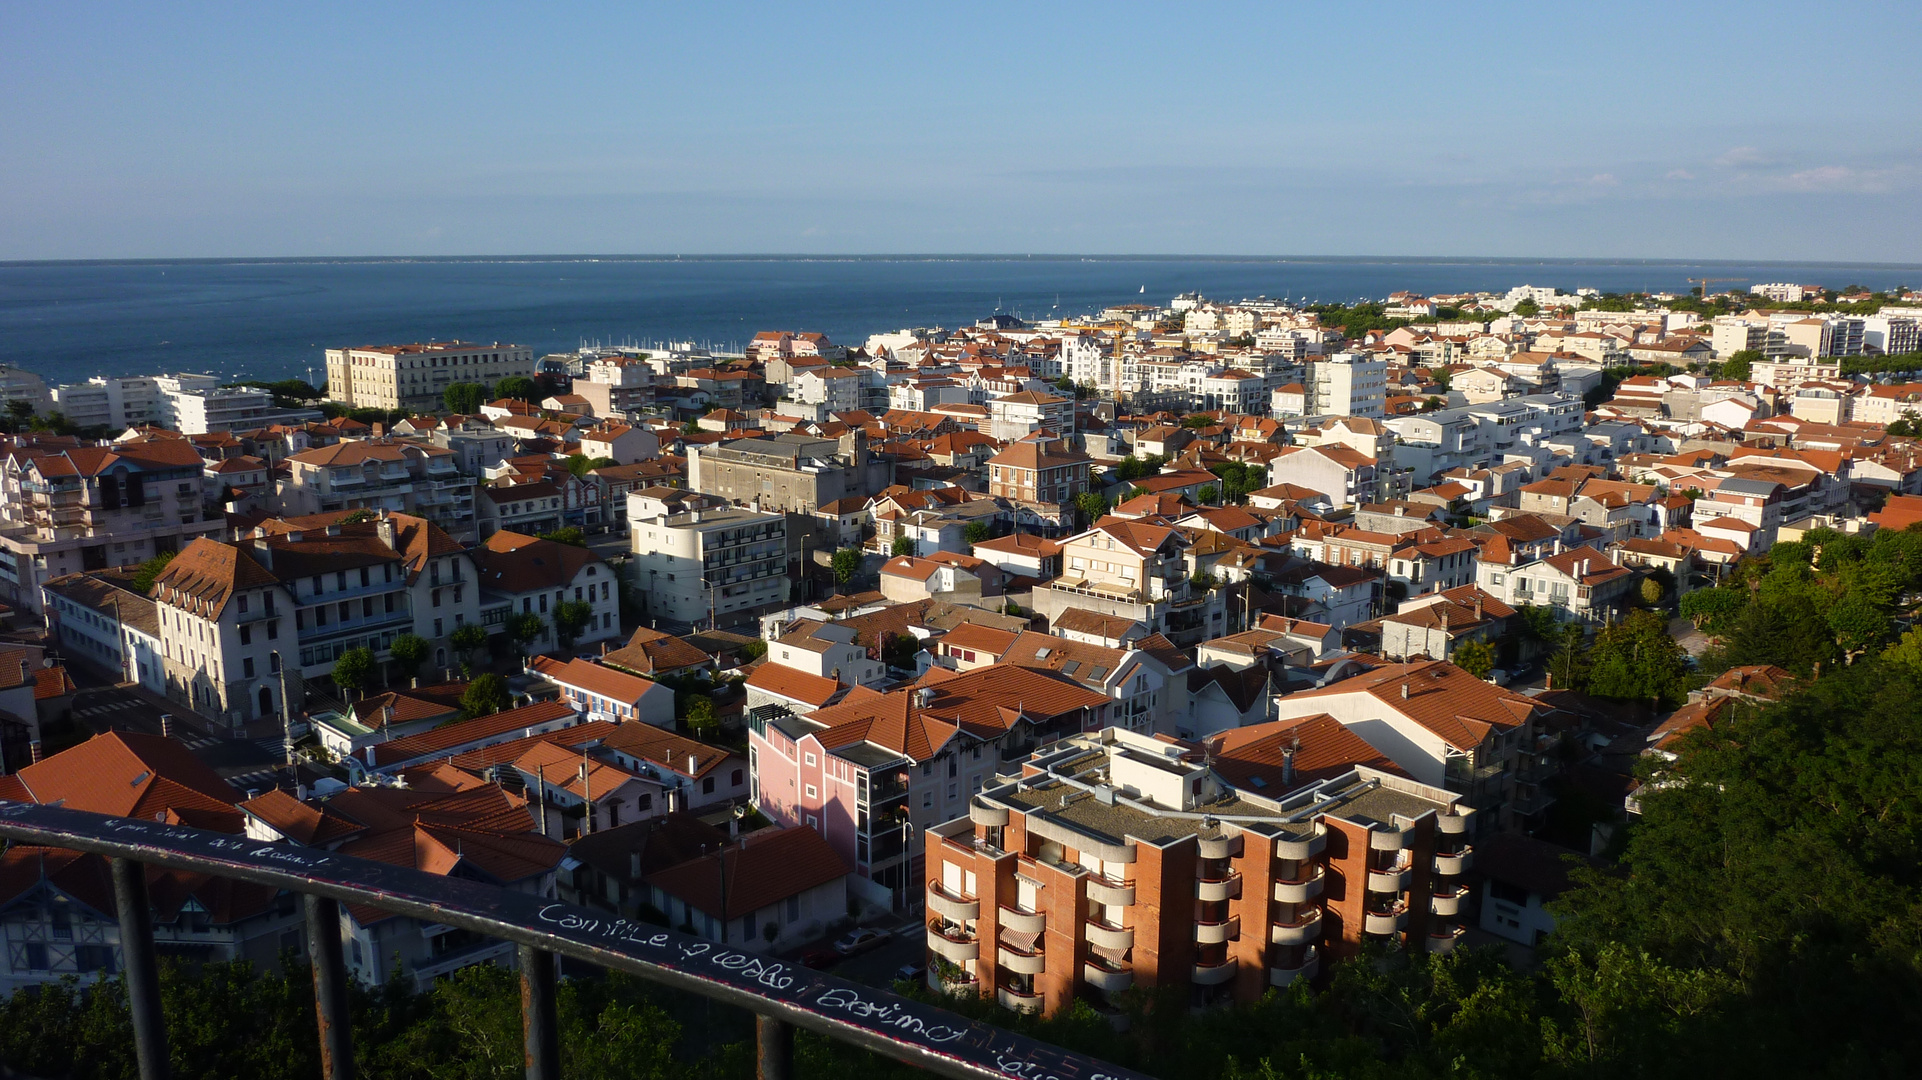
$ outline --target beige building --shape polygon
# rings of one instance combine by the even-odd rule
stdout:
[[[327,399],[357,408],[404,409],[440,409],[446,387],[463,382],[494,384],[509,376],[532,377],[535,369],[532,348],[502,343],[485,344],[454,341],[417,344],[327,349]]]
[[[811,513],[820,507],[848,497],[865,497],[881,490],[888,480],[886,462],[874,462],[866,447],[865,434],[855,429],[837,440],[790,434],[736,440],[707,447],[688,447],[688,488],[766,510]]]

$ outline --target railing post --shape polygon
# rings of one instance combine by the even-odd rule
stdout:
[[[792,1072],[794,1030],[788,1023],[764,1014],[756,1014],[756,1080],[791,1080]]]
[[[555,986],[555,958],[551,953],[528,945],[517,945],[517,954],[521,982],[526,1080],[560,1080],[559,1044]]]
[[[109,860],[119,923],[119,932],[140,1080],[169,1080],[170,1066],[160,996],[150,903],[142,864],[122,857]]]
[[[305,893],[304,900],[308,949],[313,978],[321,1060],[321,1080],[351,1080],[353,1069],[349,1000],[342,946],[338,903],[330,898]]]

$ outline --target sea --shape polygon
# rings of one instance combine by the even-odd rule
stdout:
[[[1319,303],[1381,298],[1398,290],[1449,293],[1533,285],[1623,291],[1687,291],[1690,278],[1716,278],[1716,290],[1773,281],[1878,287],[1922,286],[1922,266],[1878,264],[1466,259],[1105,257],[555,257],[224,260],[0,263],[0,362],[36,372],[53,385],[104,375],[192,371],[233,379],[324,378],[324,348],[449,339],[528,345],[538,355],[600,345],[692,342],[720,351],[738,351],[758,330],[821,330],[838,343],[859,344],[874,332],[966,325],[996,312],[1031,320],[1084,315],[1124,301],[1166,303],[1177,293],[1195,291],[1224,302],[1261,296]]]

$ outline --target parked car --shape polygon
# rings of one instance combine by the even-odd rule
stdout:
[[[925,978],[926,968],[924,964],[917,962],[901,965],[894,973],[895,981],[912,982],[920,982]]]
[[[805,967],[812,969],[822,969],[830,966],[842,959],[842,954],[833,948],[821,947],[808,950],[800,954],[799,961]]]
[[[856,928],[832,944],[835,951],[844,956],[851,956],[877,946],[886,941],[890,936],[887,931],[868,928]]]

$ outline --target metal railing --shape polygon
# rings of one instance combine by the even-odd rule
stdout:
[[[341,945],[339,903],[349,902],[501,939],[516,945],[522,990],[526,1074],[529,1080],[558,1080],[560,1055],[556,1000],[557,955],[620,971],[755,1012],[758,1078],[784,1080],[792,1075],[793,1028],[802,1027],[945,1076],[982,1079],[1017,1076],[1032,1080],[1148,1080],[1142,1075],[909,999],[735,947],[543,897],[315,849],[142,820],[105,816],[52,806],[0,801],[0,839],[104,855],[110,860],[140,1080],[166,1080],[169,1068],[145,865],[165,866],[274,887],[303,894],[324,1080],[350,1080],[352,1069],[346,970]]]

